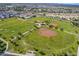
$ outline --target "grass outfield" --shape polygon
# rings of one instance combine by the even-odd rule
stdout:
[[[0,37],[5,39],[9,44],[8,51],[22,54],[26,54],[29,50],[33,51],[37,51],[34,53],[37,55],[68,55],[66,54],[71,55],[76,55],[77,53],[77,39],[75,35],[67,33],[66,32],[55,29],[53,30],[52,28],[51,30],[56,32],[58,33],[57,36],[49,38],[40,36],[38,33],[38,30],[33,30],[33,31],[29,33],[29,35],[26,34],[22,37],[20,38],[22,39],[18,40],[17,39],[13,41],[17,44],[16,46],[10,41],[14,40],[10,37],[14,36],[12,37],[17,37],[19,32],[22,33],[23,33],[30,30],[30,29],[34,29],[35,28],[34,25],[34,21],[38,20],[43,21],[49,20],[50,21],[55,20],[55,19],[44,17],[37,17],[35,18],[26,19],[24,22],[22,19],[17,20],[19,19],[15,18],[11,18],[5,19],[2,21],[0,21],[0,32],[1,36]],[[77,30],[79,30],[79,28],[78,28],[74,26],[68,21],[61,21],[57,20],[58,24],[59,27],[57,28],[65,28],[63,29],[69,32],[75,33],[75,30],[79,31]]]

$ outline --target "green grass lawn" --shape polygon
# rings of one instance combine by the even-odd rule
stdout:
[[[34,22],[37,20],[45,21],[47,20],[51,21],[56,19],[54,19],[45,17],[35,17],[37,18],[24,19],[27,21],[19,20],[16,18],[11,18],[5,19],[2,21],[0,21],[0,32],[1,36],[0,37],[4,38],[9,44],[9,49],[7,50],[13,52],[17,53],[24,54],[27,52],[29,51],[27,50],[31,50],[35,51],[36,49],[36,55],[63,55],[68,53],[66,52],[71,53],[68,55],[76,55],[77,51],[77,40],[76,36],[75,36],[71,34],[66,33],[63,31],[59,31],[55,29],[56,30],[53,30],[57,32],[57,36],[56,37],[46,38],[48,37],[43,37],[39,35],[37,30],[35,30],[29,33],[31,34],[27,35],[29,36],[25,35],[19,40],[18,41],[17,39],[13,41],[18,45],[16,46],[10,41],[12,41],[11,37],[14,36],[18,36],[19,31],[21,33],[23,33],[30,30],[30,29],[35,28],[34,26]],[[79,30],[79,28],[78,28],[74,26],[72,26],[72,24],[68,21],[61,21],[57,20],[59,24],[59,27],[57,28],[64,28],[64,30],[75,33],[75,30]],[[51,30],[53,31],[52,28]]]
[[[27,36],[24,38],[27,44],[29,44],[29,45],[32,49],[35,48],[39,50],[38,53],[39,51],[43,51],[47,54],[45,55],[50,55],[48,54],[53,55],[51,54],[55,51],[60,51],[61,49],[61,51],[67,48],[67,49],[71,47],[73,45],[74,41],[76,42],[75,36],[73,35],[62,32],[59,32],[58,30],[58,35],[56,37],[46,38],[48,37],[43,37],[38,34],[38,31],[33,31],[35,32],[31,32],[33,33],[31,34],[28,36]],[[63,35],[62,36],[62,34],[63,34]]]
[[[57,21],[59,22],[59,26],[60,28],[64,28],[66,30],[70,32],[75,33],[75,31],[78,31],[79,33],[79,28],[75,26],[74,26],[69,22],[71,21],[67,21],[66,20],[62,21]]]

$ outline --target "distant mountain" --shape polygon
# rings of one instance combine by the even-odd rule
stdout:
[[[79,7],[79,3],[65,3],[67,4],[63,4],[63,6],[72,7]]]
[[[18,6],[24,6],[28,8],[45,8],[58,7],[79,7],[79,3],[0,3],[0,7],[1,6],[11,5],[15,7]]]

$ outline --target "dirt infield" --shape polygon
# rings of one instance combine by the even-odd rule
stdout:
[[[38,31],[41,36],[48,37],[52,37],[57,35],[57,33],[48,29],[44,28],[39,29]]]

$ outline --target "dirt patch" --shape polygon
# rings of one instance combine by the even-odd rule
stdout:
[[[57,35],[58,34],[54,31],[52,31],[46,28],[42,28],[38,30],[38,32],[41,36],[48,37],[52,37]]]

